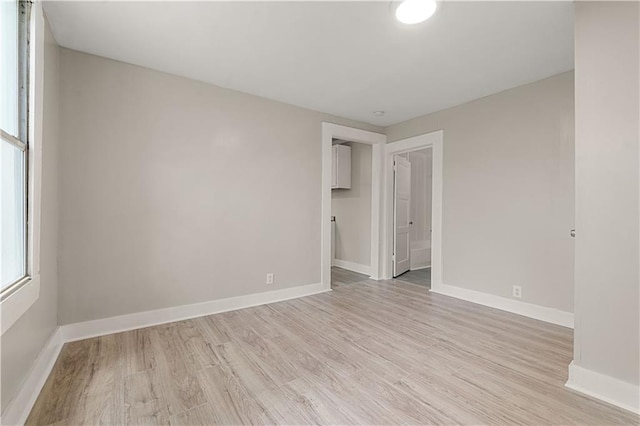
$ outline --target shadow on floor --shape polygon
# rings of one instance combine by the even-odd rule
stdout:
[[[409,271],[395,278],[396,280],[400,280],[406,282],[423,286],[430,288],[431,286],[431,268],[424,268],[426,269],[415,270]]]
[[[332,283],[333,285],[338,284],[353,284],[359,282],[365,281],[369,279],[368,275],[361,274],[337,267],[332,267],[331,273]],[[424,269],[409,271],[395,278],[397,280],[426,287],[430,289],[431,285],[431,269],[429,268]]]

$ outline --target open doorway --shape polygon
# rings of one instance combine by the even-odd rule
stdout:
[[[348,143],[368,146],[371,152],[370,169],[370,204],[368,212],[370,235],[368,270],[361,272],[368,272],[368,278],[376,280],[382,278],[382,266],[380,252],[382,245],[382,193],[384,148],[386,143],[386,135],[331,123],[322,123],[322,185],[321,260],[321,283],[323,288],[327,290],[332,288],[331,278],[332,264],[336,252],[333,235],[337,223],[340,227],[341,217],[336,215],[336,223],[332,219],[332,193],[336,184],[340,185],[339,179],[340,160],[334,146]],[[346,271],[355,274],[360,272]]]
[[[410,153],[430,148],[430,160],[425,159],[430,165],[431,205],[429,209],[431,213],[429,233],[425,225],[421,232],[416,232],[412,243],[410,227],[411,217],[410,200],[404,212],[406,227],[406,238],[404,242],[405,254],[405,266],[412,270],[411,259],[411,251],[413,246],[413,268],[416,272],[426,268],[430,274],[430,290],[440,289],[442,285],[442,204],[443,182],[443,144],[444,132],[440,130],[434,132],[413,137],[386,144],[383,156],[384,186],[382,245],[382,259],[381,263],[382,277],[391,280],[394,276],[394,250],[397,239],[395,218],[396,214],[395,203],[395,190],[396,178],[394,168],[394,160],[404,159],[404,165],[410,164],[404,170],[405,186],[404,190],[406,198],[411,199],[411,178]],[[406,274],[414,274],[413,270]],[[424,180],[425,188],[428,182]]]
[[[332,285],[345,284],[367,280],[371,275],[371,210],[373,150],[373,145],[334,138],[332,149],[332,179],[331,202],[332,232]]]
[[[393,196],[394,212],[394,222],[393,277],[408,282],[430,288],[431,284],[431,248],[432,188],[432,174],[433,152],[432,147],[429,147],[394,155],[394,192]]]

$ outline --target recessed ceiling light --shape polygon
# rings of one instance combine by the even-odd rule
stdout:
[[[422,22],[431,17],[435,12],[437,8],[437,4],[436,0],[404,0],[398,7],[396,10],[396,18],[401,22],[407,24],[414,24]]]
[[[385,111],[374,111],[373,114],[377,117],[381,117],[385,115]]]

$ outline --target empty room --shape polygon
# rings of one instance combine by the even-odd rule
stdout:
[[[0,418],[2,425],[494,425],[640,425],[640,1],[474,1],[440,0],[329,1],[116,1],[1,0],[0,5],[1,84],[0,215]]]

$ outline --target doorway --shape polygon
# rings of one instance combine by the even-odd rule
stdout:
[[[430,287],[431,247],[432,187],[432,167],[433,151],[432,147],[428,147],[394,155],[394,192],[393,196],[394,212],[394,244],[392,256],[393,277],[398,278],[411,283]]]
[[[350,276],[343,271],[355,272],[360,281],[368,279],[371,275],[371,209],[373,149],[372,145],[338,139],[334,139],[332,149],[332,198],[331,203],[332,231],[332,284],[344,280],[336,279],[336,270],[340,276]]]
[[[369,145],[371,146],[371,174],[370,197],[370,245],[368,278],[377,280],[381,278],[381,258],[380,254],[382,218],[381,212],[383,208],[382,201],[382,180],[384,147],[386,143],[386,136],[382,134],[330,123],[322,123],[322,200],[321,223],[321,282],[324,289],[331,289],[331,279],[333,236],[332,230],[337,226],[332,220],[332,190],[338,182],[337,170],[333,167],[335,154],[334,145],[336,140]]]
[[[427,277],[421,276],[428,272],[431,288],[437,288],[441,284],[442,264],[442,252],[441,248],[442,234],[443,131],[434,132],[387,144],[385,148],[384,160],[385,164],[384,189],[384,222],[383,276],[386,280],[405,273],[403,279],[413,279],[425,281]],[[423,177],[413,176],[414,182],[420,181],[425,187],[423,206],[424,216],[417,209],[411,210],[411,156],[415,157],[414,163],[424,162]],[[429,171],[431,176],[430,209],[428,205],[426,189]],[[423,222],[418,226],[412,218],[418,218]],[[398,165],[400,176],[396,175]],[[401,188],[396,192],[398,182]],[[425,213],[430,210],[430,217]],[[430,162],[430,170],[426,167]]]

